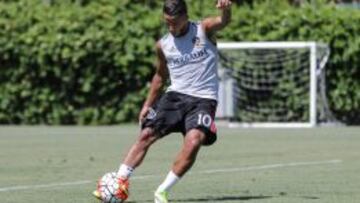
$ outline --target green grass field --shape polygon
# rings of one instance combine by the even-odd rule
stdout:
[[[308,202],[341,203],[360,202],[360,128],[275,129],[237,129],[219,128],[219,140],[214,146],[203,148],[200,153],[196,164],[191,171],[173,190],[170,197],[172,202],[273,202]],[[127,125],[112,127],[0,127],[0,203],[96,203],[91,194],[98,177],[109,171],[117,170],[123,156],[136,138],[138,131],[136,126]],[[152,202],[153,192],[167,173],[182,142],[182,135],[174,134],[161,140],[152,147],[142,166],[137,169],[131,183],[131,195],[129,202],[135,203]]]

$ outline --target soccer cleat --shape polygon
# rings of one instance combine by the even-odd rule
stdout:
[[[154,198],[154,203],[166,203],[170,202],[168,200],[168,192],[164,191],[158,192],[157,190],[154,195],[155,199]]]
[[[92,193],[94,197],[100,200],[101,200],[101,195],[99,191],[98,190],[94,190],[96,191],[92,191],[94,192]]]
[[[128,191],[129,185],[129,181],[126,179],[118,178],[118,183],[119,187],[115,193],[115,195],[118,199],[125,200],[128,198],[129,194],[129,189]]]

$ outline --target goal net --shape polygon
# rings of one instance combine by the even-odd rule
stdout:
[[[333,119],[330,111],[327,105],[325,83],[325,65],[329,56],[330,51],[327,45],[311,42],[256,42],[252,43],[218,43],[220,58],[220,68],[219,72],[220,80],[219,102],[217,116],[219,118],[226,118],[231,120],[233,125],[260,127],[311,127],[320,122],[325,122]]]

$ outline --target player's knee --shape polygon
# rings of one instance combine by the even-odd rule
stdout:
[[[151,128],[147,128],[143,130],[142,129],[142,133],[141,131],[138,141],[138,142],[141,146],[146,147],[150,146],[151,144],[155,142],[157,138],[154,133],[155,133],[154,130],[150,129]]]
[[[186,145],[191,148],[199,148],[202,144],[205,138],[205,134],[198,130],[191,130],[186,137]]]

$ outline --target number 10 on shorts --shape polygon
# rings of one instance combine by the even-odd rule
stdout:
[[[212,119],[210,115],[208,114],[204,114],[200,113],[199,115],[198,113],[198,125],[200,125],[204,126],[208,128],[210,127],[212,123]]]

